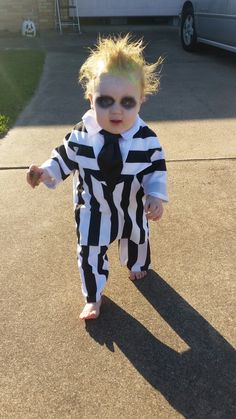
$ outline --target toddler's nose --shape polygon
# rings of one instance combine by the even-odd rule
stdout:
[[[114,102],[114,103],[111,108],[111,112],[114,113],[121,113],[122,109],[121,105],[117,102]]]

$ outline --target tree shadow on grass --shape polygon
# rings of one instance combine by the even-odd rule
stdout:
[[[186,343],[191,348],[180,354],[161,342],[155,337],[138,321],[108,298],[104,297],[102,316],[94,322],[90,321],[86,322],[86,329],[93,338],[102,345],[106,345],[109,350],[114,351],[114,343],[116,344],[137,370],[151,385],[163,395],[173,408],[187,418],[217,418],[232,419],[236,417],[236,395],[235,391],[236,371],[236,358],[234,349],[214,328],[156,273],[151,270],[147,279],[134,282],[137,288],[161,316]]]

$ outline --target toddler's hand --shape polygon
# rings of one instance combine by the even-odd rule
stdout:
[[[27,181],[30,185],[33,189],[34,188],[40,184],[40,183],[51,179],[46,170],[43,169],[35,165],[31,165],[27,173]]]
[[[163,204],[161,199],[148,195],[147,194],[145,206],[144,208],[147,218],[154,221],[160,220],[163,214]]]

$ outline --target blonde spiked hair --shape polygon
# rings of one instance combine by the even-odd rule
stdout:
[[[94,49],[90,49],[90,54],[89,56],[82,66],[79,73],[79,80],[85,92],[85,98],[88,98],[93,91],[94,81],[99,78],[102,74],[111,74],[117,76],[124,76],[132,79],[135,77],[140,79],[141,91],[143,96],[149,95],[155,93],[159,90],[160,80],[160,71],[156,70],[163,62],[161,56],[156,63],[150,64],[146,62],[143,53],[145,47],[142,38],[136,41],[132,40],[132,36],[128,34],[124,36],[120,35],[106,38],[99,37],[98,42]]]

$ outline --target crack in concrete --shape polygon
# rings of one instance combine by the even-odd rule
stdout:
[[[220,157],[218,158],[196,158],[178,159],[172,159],[166,160],[166,163],[173,163],[190,162],[194,162],[215,161],[221,161],[236,160],[236,157]],[[30,164],[29,166],[8,166],[0,167],[0,171],[9,170],[25,170],[29,169]]]

